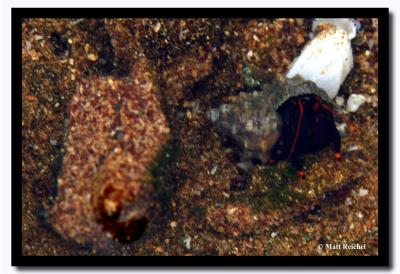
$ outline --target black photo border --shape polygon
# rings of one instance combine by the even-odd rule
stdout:
[[[390,198],[389,191],[391,184],[390,168],[389,99],[390,94],[389,75],[389,8],[214,8],[210,9],[206,8],[189,9],[185,8],[76,8],[11,8],[12,20],[12,157],[12,258],[11,265],[16,266],[119,266],[150,267],[232,267],[236,266],[251,267],[279,266],[283,267],[306,266],[328,266],[332,267],[355,266],[359,267],[380,266],[389,266],[391,261],[389,256],[390,216]],[[21,189],[22,177],[22,124],[22,103],[21,99],[22,81],[22,18],[70,18],[154,17],[186,18],[191,17],[212,17],[225,18],[300,17],[304,18],[327,17],[343,18],[348,17],[367,17],[379,19],[379,62],[378,66],[379,104],[378,108],[379,114],[379,188],[378,192],[379,198],[378,221],[379,230],[378,251],[378,256],[283,256],[237,257],[225,256],[217,257],[205,256],[183,257],[161,256],[55,256],[22,256],[22,193]]]

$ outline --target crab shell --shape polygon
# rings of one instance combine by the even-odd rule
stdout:
[[[322,89],[318,88],[312,81],[304,81],[301,77],[297,76],[291,79],[276,80],[269,84],[264,84],[261,91],[257,92],[247,93],[241,92],[233,102],[229,104],[224,104],[207,112],[207,116],[222,134],[234,139],[241,148],[243,153],[241,157],[241,162],[252,159],[257,159],[264,163],[268,161],[270,152],[280,137],[282,124],[281,118],[277,110],[286,100],[294,96],[309,94],[314,94],[319,96],[328,103],[335,106],[333,102]]]

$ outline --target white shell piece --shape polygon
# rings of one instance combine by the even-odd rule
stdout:
[[[335,25],[338,28],[343,30],[347,32],[348,38],[350,40],[356,37],[356,31],[361,27],[359,22],[350,19],[344,18],[316,18],[313,23],[312,27],[312,31],[314,32],[318,25],[322,23],[327,23]]]
[[[346,110],[350,112],[356,112],[360,106],[366,102],[366,97],[362,95],[356,94],[351,94],[349,98],[348,98]]]
[[[325,91],[329,97],[333,99],[337,94],[340,86],[343,82],[353,66],[353,57],[351,45],[351,39],[355,37],[356,33],[356,26],[352,20],[348,19],[316,19],[314,25],[325,23],[324,29],[320,32],[316,34],[314,38],[305,46],[300,55],[293,62],[286,76],[290,78],[300,75],[303,79],[313,81],[317,86]]]

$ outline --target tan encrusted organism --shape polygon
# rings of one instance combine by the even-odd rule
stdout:
[[[66,142],[66,152],[63,162],[63,170],[58,179],[58,194],[50,216],[55,229],[63,236],[74,240],[79,243],[93,243],[103,248],[113,237],[122,242],[132,240],[142,232],[147,223],[147,211],[151,203],[150,194],[154,188],[148,169],[167,140],[170,131],[163,113],[158,96],[158,86],[154,83],[153,76],[146,59],[142,58],[133,67],[129,76],[121,78],[111,77],[93,77],[80,82],[77,86],[77,91],[69,107],[68,138]]]

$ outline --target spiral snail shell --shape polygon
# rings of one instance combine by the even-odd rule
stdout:
[[[224,104],[207,112],[207,117],[223,135],[232,138],[239,145],[243,152],[241,157],[241,161],[245,161],[251,159],[257,159],[264,163],[269,160],[271,150],[278,140],[281,134],[282,123],[281,118],[277,110],[282,104],[290,98],[301,95],[312,94],[320,96],[324,101],[333,105],[333,102],[322,89],[318,88],[312,81],[305,81],[299,76],[290,79],[275,80],[270,84],[266,84],[262,85],[262,90],[258,92],[247,93],[241,92],[233,102],[229,104]]]

